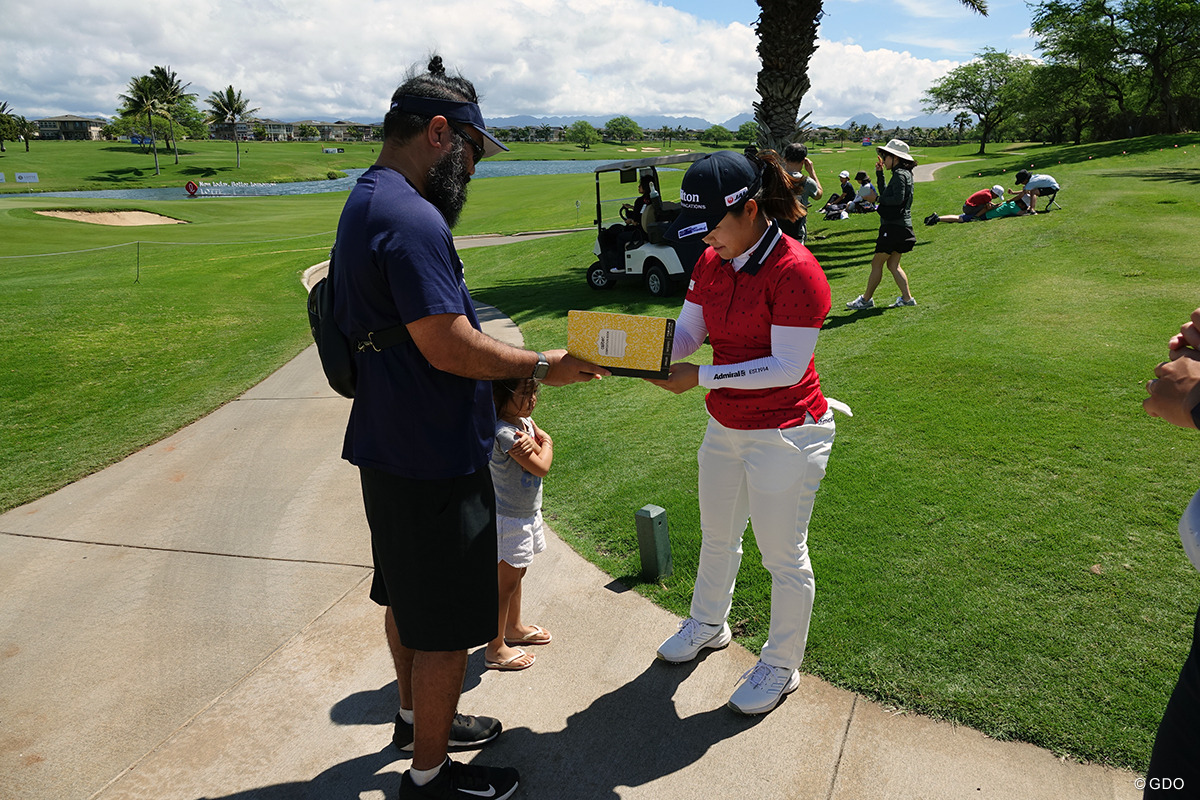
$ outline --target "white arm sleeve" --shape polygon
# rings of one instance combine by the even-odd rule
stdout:
[[[1179,523],[1179,533],[1186,555],[1196,569],[1200,571],[1200,490],[1194,496],[1187,507]]]
[[[760,389],[793,385],[803,377],[813,356],[819,332],[818,328],[779,326],[771,325],[771,356],[731,365],[700,365],[699,370],[699,384],[706,388]]]
[[[695,352],[703,343],[708,333],[704,319],[702,309],[698,304],[685,300],[675,327],[672,349],[672,360],[685,358]]]

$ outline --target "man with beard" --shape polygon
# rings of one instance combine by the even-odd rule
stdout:
[[[495,719],[457,714],[469,648],[495,638],[498,613],[494,495],[488,463],[495,421],[490,380],[534,377],[554,386],[587,380],[609,373],[558,350],[539,353],[509,346],[482,334],[450,231],[460,215],[475,163],[506,148],[487,132],[472,83],[459,75],[449,76],[435,54],[424,74],[411,74],[394,94],[384,122],[384,143],[378,160],[358,181],[340,215],[333,275],[336,324],[355,341],[403,323],[412,340],[357,355],[357,384],[341,455],[359,468],[375,568],[371,598],[385,608],[385,627],[396,670],[400,701],[393,737],[396,747],[413,752],[411,767],[402,778],[400,798],[507,798],[517,789],[517,770],[455,763],[446,756],[450,746],[478,746],[498,736],[502,725]]]

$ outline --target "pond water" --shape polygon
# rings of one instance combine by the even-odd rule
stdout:
[[[347,177],[331,180],[280,183],[198,182],[199,188],[195,197],[268,196],[313,194],[319,193],[349,191],[365,169],[347,169]],[[485,161],[476,166],[475,179],[532,175],[571,174],[590,174],[601,164],[613,163],[610,160],[564,161]],[[184,186],[149,189],[43,192],[36,194],[46,197],[117,199],[161,200],[189,199]]]

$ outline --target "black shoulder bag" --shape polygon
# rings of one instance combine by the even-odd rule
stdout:
[[[356,340],[346,336],[337,325],[334,316],[334,302],[332,278],[336,245],[331,249],[328,274],[314,285],[309,292],[307,304],[310,326],[324,372],[331,387],[344,397],[353,398],[355,393],[356,377],[355,352],[377,352],[411,339],[405,325],[400,325],[380,331],[369,332],[365,340]]]

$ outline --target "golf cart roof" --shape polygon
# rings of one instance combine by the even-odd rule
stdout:
[[[636,169],[644,167],[654,167],[695,161],[708,154],[707,152],[688,152],[662,156],[608,163],[597,166],[594,171],[598,173],[610,171],[622,171]]]

